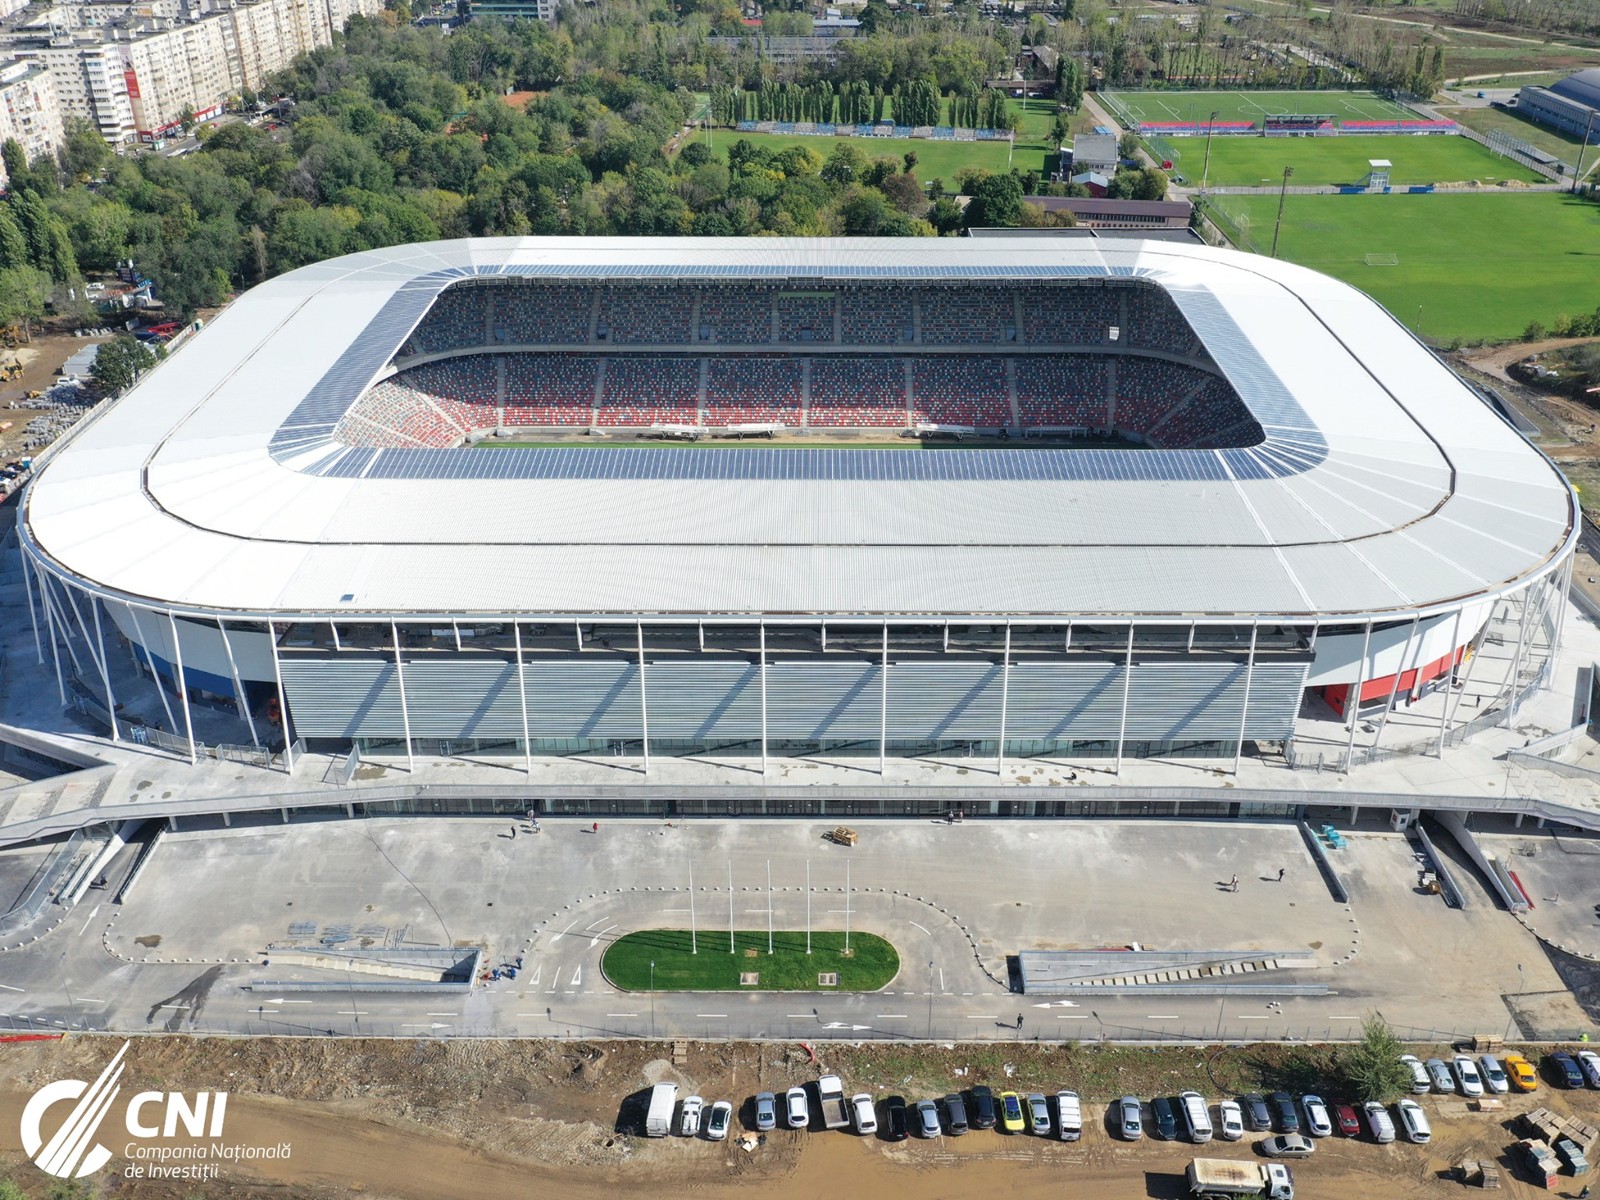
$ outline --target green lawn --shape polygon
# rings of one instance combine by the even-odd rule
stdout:
[[[1289,196],[1285,209],[1279,256],[1346,280],[1370,294],[1409,326],[1431,339],[1507,340],[1518,336],[1531,320],[1550,324],[1558,314],[1591,312],[1600,302],[1600,206],[1557,193]],[[1219,197],[1226,210],[1246,217],[1256,247],[1270,246],[1277,199],[1274,195]],[[1387,267],[1364,265],[1367,254],[1396,254],[1399,265]]]
[[[745,139],[770,151],[778,151],[797,145],[805,146],[826,158],[840,141],[849,140],[871,158],[891,156],[899,160],[908,150],[917,154],[916,175],[923,182],[940,177],[953,192],[955,171],[964,166],[974,166],[1000,173],[1007,171],[1009,145],[1005,142],[964,142],[870,137],[846,139],[805,135],[749,133],[719,128],[713,135],[713,150],[721,158],[738,139]],[[1040,169],[1047,138],[1031,142],[1018,138],[1012,162],[1021,170]]]
[[[875,991],[885,986],[899,972],[899,955],[890,943],[872,934],[852,933],[849,939],[850,956],[843,955],[845,933],[833,931],[812,931],[812,953],[807,956],[805,931],[777,931],[774,936],[775,953],[768,955],[768,935],[765,931],[736,933],[736,953],[730,953],[728,932],[703,929],[698,933],[698,953],[691,953],[691,933],[687,930],[646,930],[628,934],[614,942],[602,957],[601,970],[612,985],[623,991],[721,991]],[[820,987],[818,977],[821,973],[838,973],[838,986]],[[760,982],[754,987],[740,984],[741,973],[758,973]]]
[[[1293,185],[1357,185],[1368,173],[1368,159],[1386,159],[1392,162],[1391,179],[1394,186],[1419,185],[1476,180],[1494,183],[1504,179],[1544,183],[1543,178],[1515,161],[1499,156],[1467,138],[1455,136],[1405,137],[1375,135],[1310,138],[1229,137],[1212,139],[1208,186],[1278,186],[1285,166],[1294,167]],[[1182,154],[1173,167],[1191,186],[1200,183],[1205,157],[1205,138],[1165,139]]]
[[[1440,107],[1441,114],[1484,134],[1501,133],[1520,140],[1557,156],[1570,164],[1576,164],[1580,145],[1578,137],[1541,126],[1512,111],[1487,107]],[[1585,155],[1586,163],[1591,155]]]
[[[1128,111],[1136,120],[1148,122],[1207,122],[1212,111],[1218,112],[1217,121],[1258,121],[1268,113],[1292,113],[1335,116],[1342,120],[1376,120],[1415,119],[1418,114],[1369,92],[1327,91],[1158,91],[1124,92],[1103,93]]]

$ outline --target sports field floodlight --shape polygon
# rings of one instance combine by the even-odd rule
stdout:
[[[1288,181],[1292,176],[1295,169],[1291,166],[1286,166],[1283,170],[1280,191],[1280,198],[1275,225],[1271,253],[1271,257],[1276,258],[1278,250],[1278,245]]]
[[[1211,152],[1211,142],[1215,121],[1220,113],[1216,110],[1212,110],[1208,120],[1207,136],[1201,192],[1204,193],[1207,189],[1209,169],[1209,160]]]

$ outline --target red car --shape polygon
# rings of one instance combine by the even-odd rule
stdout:
[[[1360,1125],[1354,1108],[1348,1104],[1341,1103],[1333,1106],[1334,1124],[1341,1135],[1347,1137],[1357,1137],[1360,1132]]]

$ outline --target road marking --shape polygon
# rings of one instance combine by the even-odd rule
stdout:
[[[345,1010],[339,1010],[337,1015],[350,1015],[354,1016],[365,1015],[369,1015],[367,1010],[357,1010],[353,1011]]]
[[[1056,1019],[1071,1020],[1085,1020],[1089,1019],[1087,1015],[1067,1014],[1057,1014]]]
[[[154,1006],[157,1008],[165,1008],[186,1009],[192,1006],[185,1003],[164,1003]]]
[[[998,1020],[998,1016],[994,1014],[965,1014],[966,1019]]]
[[[271,1002],[277,1004],[310,1004],[314,1001],[306,1000],[284,999],[278,999]]]
[[[542,971],[542,964],[536,966],[531,977],[526,982],[529,987],[535,986],[540,982]]]
[[[460,1014],[449,1012],[429,1012],[425,1014],[431,1017],[444,1016],[459,1016]]]
[[[788,1019],[807,1019],[812,1018],[816,1015],[813,1013],[808,1013],[806,1014],[787,1014]]]
[[[1270,1019],[1267,1015],[1238,1015],[1233,1019],[1248,1020],[1265,1020]]]
[[[582,969],[580,965],[574,971],[569,987],[578,987],[581,982],[581,975]]]
[[[559,933],[555,934],[552,938],[550,944],[553,945],[561,940],[561,938],[577,924],[577,918],[575,918],[568,926]]]
[[[0,984],[0,989],[21,993],[25,990],[21,988],[9,985]]]
[[[1150,1020],[1172,1020],[1179,1019],[1179,1016],[1175,1014],[1149,1014],[1143,1019]]]
[[[920,930],[925,934],[931,937],[931,932],[925,927],[915,921],[911,921],[910,924],[914,927]]]
[[[591,938],[590,947],[594,948],[602,937],[611,930],[618,927],[618,923],[613,924],[601,930]]]
[[[639,1015],[636,1013],[608,1013],[604,1014],[609,1018],[635,1018]]]
[[[99,910],[100,906],[98,903],[89,913],[83,925],[80,929],[80,937],[85,932]]]
[[[407,1023],[400,1027],[416,1028],[435,1029],[449,1028],[451,1025],[438,1023],[427,1024],[419,1023]]]
[[[939,970],[939,986],[941,991],[945,991],[945,977],[942,967]]]
[[[1354,1021],[1362,1019],[1358,1016],[1354,1015],[1334,1015],[1324,1019],[1331,1020],[1345,1020]]]
[[[908,1015],[906,1014],[877,1014],[875,1019],[907,1019]]]
[[[695,1017],[702,1019],[726,1019],[729,1014],[714,1014],[698,1013]]]
[[[77,1003],[108,1003],[104,999],[80,996],[73,999]]]

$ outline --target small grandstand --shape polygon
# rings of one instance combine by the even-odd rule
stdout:
[[[754,426],[822,437],[852,430],[915,432],[926,427],[1008,435],[1096,435],[1172,449],[1256,444],[1262,432],[1167,295],[1149,284],[907,289],[870,287],[806,292],[759,286],[573,288],[515,280],[455,285],[440,296],[392,364],[393,372],[367,390],[341,419],[337,436],[349,446],[444,449],[490,436],[671,427],[675,436],[744,435]]]

